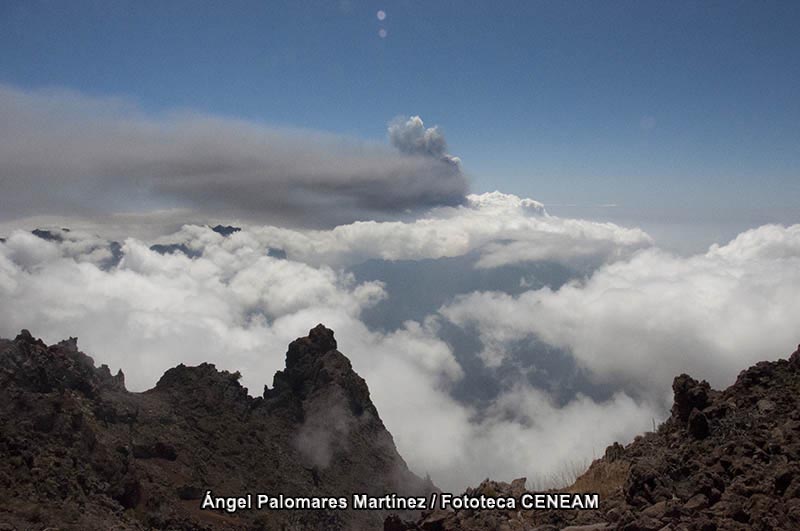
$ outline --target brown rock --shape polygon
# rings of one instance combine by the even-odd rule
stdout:
[[[688,500],[684,505],[684,510],[691,513],[702,510],[709,507],[709,500],[707,496],[702,493],[698,493]]]
[[[623,457],[624,455],[624,448],[619,442],[615,442],[606,448],[604,455],[605,460],[608,462],[613,462]]]
[[[707,417],[697,409],[693,409],[689,416],[687,427],[690,434],[697,439],[705,439],[709,433],[709,425]]]
[[[107,366],[96,367],[92,359],[79,351],[75,337],[49,347],[25,330],[14,341],[0,340],[0,479],[3,521],[18,529],[38,529],[143,531],[148,529],[197,530],[325,529],[381,529],[389,511],[320,510],[300,511],[244,511],[233,513],[198,509],[207,489],[215,496],[235,496],[250,492],[280,493],[289,496],[341,496],[356,492],[375,494],[426,495],[435,487],[408,471],[370,398],[368,387],[337,348],[333,332],[320,325],[290,346],[285,370],[276,375],[274,389],[262,398],[251,398],[239,382],[239,374],[220,371],[208,363],[195,367],[179,366],[167,371],[152,390],[142,393],[127,393],[121,373],[114,377]],[[397,516],[415,520],[420,514],[408,512]]]
[[[510,491],[511,489],[510,495],[518,499],[521,496],[526,492],[526,486],[527,478],[524,477],[515,479],[511,482]]]
[[[701,411],[708,405],[708,395],[710,388],[709,384],[705,381],[699,382],[686,374],[682,374],[674,379],[673,383],[674,403],[672,410],[673,416],[683,422],[687,421],[692,410],[697,409]]]
[[[796,351],[790,355],[789,359],[789,363],[792,368],[796,369],[800,368],[800,345],[798,345],[798,347]]]

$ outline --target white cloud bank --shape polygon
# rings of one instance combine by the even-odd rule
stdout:
[[[800,318],[800,227],[765,226],[742,234],[736,240],[693,257],[680,258],[651,247],[649,237],[639,230],[549,216],[537,202],[496,193],[470,197],[464,206],[435,209],[416,222],[356,223],[325,231],[306,231],[252,226],[226,238],[205,227],[188,226],[166,239],[202,253],[197,257],[158,254],[133,237],[123,242],[124,259],[108,271],[98,266],[110,257],[99,239],[78,232],[62,233],[63,242],[50,242],[18,230],[0,245],[0,336],[13,336],[23,327],[51,342],[77,334],[82,348],[101,362],[124,369],[131,389],[149,388],[166,369],[178,363],[212,362],[225,369],[242,371],[244,384],[256,395],[283,365],[286,345],[320,321],[335,330],[340,347],[369,385],[374,400],[401,453],[417,473],[429,472],[441,487],[457,490],[489,476],[506,480],[524,474],[532,478],[554,476],[574,461],[590,458],[614,440],[628,440],[662,416],[671,378],[684,370],[722,385],[754,360],[780,356],[796,344]],[[545,288],[515,297],[500,293],[473,293],[462,297],[420,322],[409,322],[389,333],[372,332],[361,320],[363,312],[388,295],[380,282],[359,282],[339,267],[368,258],[415,259],[462,255],[476,252],[478,268],[533,259],[607,261],[588,278],[553,291]],[[615,383],[618,390],[605,402],[577,394],[564,404],[521,380],[508,385],[488,406],[480,409],[455,400],[449,391],[465,373],[448,344],[441,339],[440,326],[445,319],[464,327],[475,326],[486,349],[485,362],[497,365],[512,343],[531,336],[567,350],[594,379]],[[268,257],[268,248],[286,249],[289,260]]]
[[[790,352],[800,339],[800,225],[789,226],[767,225],[743,233],[725,246],[713,245],[707,253],[683,259],[654,248],[638,252],[632,259],[609,264],[599,269],[586,281],[573,282],[556,291],[545,288],[515,296],[489,292],[468,294],[442,310],[442,314],[460,326],[476,326],[483,342],[487,361],[496,363],[510,343],[534,335],[548,343],[568,350],[598,380],[616,383],[655,398],[666,395],[673,376],[685,371],[718,386],[730,385],[738,372],[758,360],[774,358]]]
[[[242,371],[244,384],[256,395],[283,364],[286,345],[320,321],[335,330],[341,348],[368,382],[374,400],[402,455],[419,474],[429,473],[443,488],[460,489],[489,476],[506,479],[526,474],[535,477],[552,475],[575,455],[590,456],[614,440],[628,437],[647,427],[654,410],[620,393],[602,404],[580,396],[562,408],[541,391],[519,385],[507,391],[490,409],[479,411],[454,399],[448,391],[464,374],[450,347],[440,338],[436,315],[385,334],[371,331],[360,321],[362,312],[387,296],[381,282],[357,283],[352,276],[323,262],[342,264],[365,257],[414,258],[450,256],[477,251],[498,240],[536,245],[541,238],[560,237],[569,250],[579,238],[603,240],[608,249],[628,249],[626,234],[638,245],[650,243],[644,233],[611,226],[551,218],[536,202],[496,193],[470,197],[465,207],[434,210],[426,219],[405,223],[358,223],[326,231],[303,231],[254,226],[225,238],[205,227],[188,226],[163,241],[183,243],[202,255],[193,259],[181,254],[161,255],[133,237],[123,242],[121,264],[108,270],[98,267],[111,257],[101,240],[81,232],[59,233],[62,242],[47,241],[22,231],[14,231],[0,247],[0,336],[13,336],[23,327],[51,342],[77,334],[82,348],[100,362],[125,371],[129,388],[140,390],[151,387],[164,370],[179,363],[196,364],[207,360],[225,369]],[[268,257],[268,248],[286,248],[289,260]],[[605,418],[603,431],[593,427],[596,418]],[[569,252],[561,250],[550,258],[568,257]]]
[[[630,256],[634,251],[652,245],[652,239],[640,229],[620,227],[614,224],[562,218],[548,215],[541,203],[498,192],[467,195],[465,205],[434,208],[420,218],[412,221],[364,221],[338,226],[330,230],[299,230],[268,226],[253,226],[230,241],[229,245],[237,245],[240,238],[249,238],[252,244],[284,249],[290,258],[308,263],[339,266],[356,264],[371,258],[390,260],[414,260],[461,256],[474,252],[478,253],[477,268],[488,268],[533,261],[558,261],[574,265],[599,264]],[[171,235],[163,241],[192,243],[197,241],[196,229],[187,226],[181,233]]]

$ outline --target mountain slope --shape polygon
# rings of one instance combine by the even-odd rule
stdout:
[[[370,399],[366,383],[353,370],[348,359],[337,350],[333,332],[320,325],[289,345],[285,370],[275,373],[273,389],[265,389],[263,397],[250,398],[235,374],[217,370],[213,365],[179,366],[167,371],[152,390],[142,393],[126,392],[122,373],[113,376],[106,365],[95,369],[93,360],[78,350],[75,338],[48,347],[24,330],[14,341],[0,340],[0,455],[0,527],[6,529],[144,530],[149,529],[379,529],[386,513],[367,511],[238,511],[234,513],[199,509],[207,488],[216,496],[238,496],[248,493],[295,496],[350,496],[353,492],[425,494],[434,487],[409,471]]]
[[[595,492],[600,494],[599,510],[483,511],[437,511],[426,514],[416,522],[404,522],[399,518],[388,518],[384,528],[391,531],[418,530],[478,530],[595,531],[608,530],[635,531],[800,530],[800,351],[799,347],[786,361],[762,362],[740,373],[735,384],[723,391],[712,390],[706,381],[699,382],[684,374],[673,381],[674,403],[670,417],[656,432],[639,436],[626,447],[615,443],[567,490],[571,492]],[[524,491],[519,480],[512,485],[487,480],[477,488],[467,491],[474,495],[519,495]]]

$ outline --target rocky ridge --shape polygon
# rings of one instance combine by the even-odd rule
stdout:
[[[394,515],[374,511],[249,511],[233,513],[200,510],[200,499],[207,488],[222,496],[251,492],[338,496],[350,492],[424,494],[436,487],[409,472],[369,397],[368,387],[337,348],[333,332],[320,325],[289,345],[285,369],[275,374],[273,386],[254,399],[239,385],[239,374],[219,371],[211,364],[169,369],[150,392],[128,393],[122,372],[115,374],[79,351],[75,337],[50,346],[23,330],[14,340],[0,340],[0,530],[87,529],[251,530],[360,529],[411,530],[647,531],[800,530],[800,348],[786,360],[762,362],[742,372],[732,386],[721,392],[684,374],[673,381],[674,401],[670,418],[655,431],[638,437],[626,447],[616,442],[566,491],[600,493],[600,509],[584,511],[447,511]],[[517,497],[526,492],[523,477],[510,484],[487,480],[466,494]]]
[[[654,432],[642,435],[626,446],[614,442],[566,492],[599,492],[600,506],[599,510],[483,511],[431,511],[412,523],[395,516],[387,518],[383,527],[387,531],[490,531],[767,531],[800,529],[800,351],[800,347],[786,360],[762,362],[740,373],[735,383],[724,391],[712,390],[706,381],[698,381],[683,373],[673,381],[674,401],[670,417]],[[466,494],[493,496],[520,496],[524,491],[525,478],[511,484],[487,480]]]
[[[0,340],[0,487],[0,529],[121,530],[379,529],[386,514],[378,511],[243,511],[232,513],[200,509],[201,499],[208,488],[217,496],[235,496],[249,492],[293,496],[340,496],[360,491],[381,496],[390,492],[421,495],[435,488],[409,471],[372,403],[366,383],[353,370],[348,359],[338,351],[333,332],[320,325],[289,345],[285,369],[275,374],[273,388],[265,388],[262,397],[251,398],[239,383],[239,374],[217,370],[211,363],[193,367],[180,365],[166,372],[153,389],[143,393],[126,392],[123,373],[112,374],[107,366],[95,367],[93,359],[79,351],[75,337],[50,346],[23,330],[14,340]]]

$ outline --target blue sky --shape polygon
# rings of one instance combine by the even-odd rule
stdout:
[[[417,114],[445,129],[451,152],[461,157],[475,191],[497,189],[540,199],[556,212],[654,224],[715,224],[738,229],[769,221],[796,222],[800,195],[800,32],[800,4],[793,2],[358,2],[146,2],[13,2],[0,2],[0,82],[22,88],[65,87],[96,96],[122,96],[153,112],[183,108],[269,123],[326,130],[371,139],[384,139],[386,123],[395,116]],[[383,22],[376,15],[380,9],[387,14]]]

